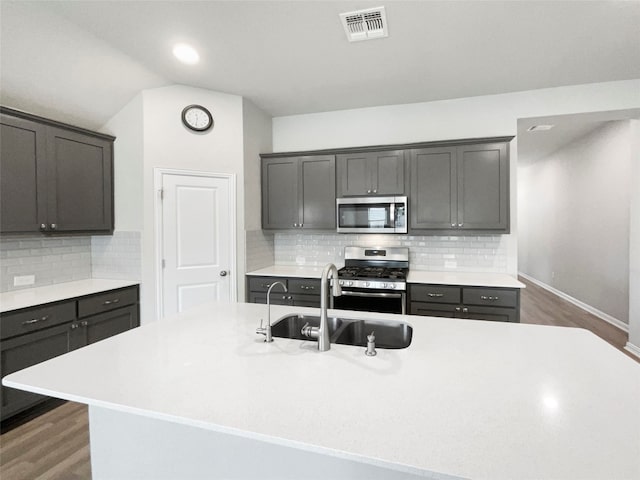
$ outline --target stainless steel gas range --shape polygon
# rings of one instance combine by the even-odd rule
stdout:
[[[387,313],[406,313],[406,278],[409,266],[409,249],[405,247],[345,247],[345,266],[338,271],[338,280],[342,290],[342,296],[333,297],[333,307],[338,309],[368,311]]]

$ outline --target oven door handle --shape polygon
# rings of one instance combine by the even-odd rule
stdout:
[[[365,292],[345,291],[343,288],[342,295],[347,296],[369,297],[370,298],[402,298],[402,293],[385,293],[373,292],[369,293]]]

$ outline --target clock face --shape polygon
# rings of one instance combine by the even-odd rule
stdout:
[[[211,113],[204,107],[197,105],[192,105],[185,107],[182,112],[182,120],[185,125],[192,130],[201,132],[210,129],[214,123]]]

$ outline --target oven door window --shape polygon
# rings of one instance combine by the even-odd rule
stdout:
[[[339,205],[339,227],[344,228],[395,228],[391,221],[391,216],[390,214],[391,204],[350,204],[348,205]]]

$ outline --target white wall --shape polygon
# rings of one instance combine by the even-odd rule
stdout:
[[[640,186],[640,119],[635,119],[630,121],[631,140],[632,140],[630,148],[631,164],[630,182],[632,186],[631,190],[630,227],[630,266],[629,289],[630,293],[629,300],[629,343],[634,349],[635,354],[640,356]]]
[[[159,167],[217,173],[230,173],[236,175],[237,209],[237,261],[235,269],[236,276],[239,286],[244,282],[244,199],[242,97],[179,85],[142,91],[143,100],[144,176],[142,282],[141,302],[143,322],[156,319],[156,257],[154,207],[154,168]],[[181,121],[181,110],[189,104],[201,104],[211,111],[215,124],[213,130],[203,134],[195,133],[185,128]]]
[[[99,131],[116,136],[114,147],[114,203],[115,231],[141,231],[143,224],[143,193],[142,189],[143,177],[143,103],[142,94],[138,94],[119,112],[106,123]]]
[[[629,212],[631,188],[630,121],[601,122],[595,129],[544,158],[525,166],[520,166],[518,186],[519,198],[519,270],[524,273],[624,323],[629,323]]]

